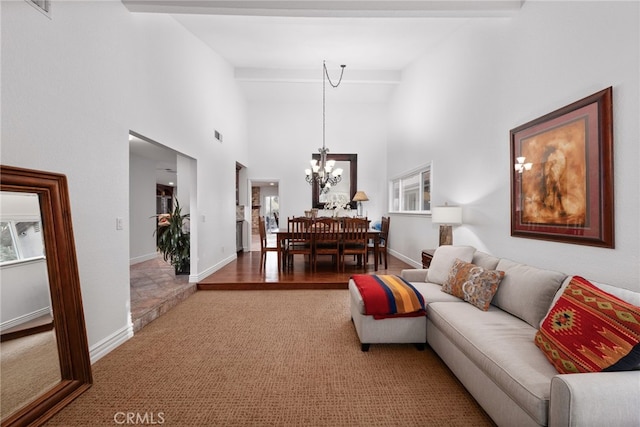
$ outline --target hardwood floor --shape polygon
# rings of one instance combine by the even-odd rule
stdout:
[[[277,253],[268,253],[266,267],[260,272],[260,251],[239,253],[237,260],[231,263],[207,277],[198,283],[198,290],[211,290],[294,289],[347,289],[349,279],[352,274],[400,274],[402,269],[409,269],[413,267],[389,255],[388,269],[384,270],[384,263],[376,272],[374,268],[372,255],[365,269],[357,266],[355,261],[347,259],[346,272],[336,272],[329,256],[319,260],[318,271],[314,272],[312,266],[301,257],[295,257],[293,269],[283,271],[277,271]]]

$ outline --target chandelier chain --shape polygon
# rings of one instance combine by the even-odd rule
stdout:
[[[330,187],[340,182],[342,178],[342,168],[333,169],[335,161],[327,162],[327,154],[329,150],[326,146],[326,83],[327,79],[333,88],[337,88],[341,83],[346,65],[341,65],[341,73],[337,83],[332,82],[326,66],[326,61],[323,61],[322,96],[322,148],[319,148],[320,158],[319,162],[313,159],[311,161],[312,168],[305,170],[307,182],[312,185],[318,185],[320,193],[325,194],[329,191]]]
[[[330,84],[333,88],[337,88],[341,83],[346,65],[341,65],[341,71],[339,79],[337,83],[335,84],[332,82],[326,65],[326,60],[323,60],[323,115],[322,126],[323,124],[322,142],[323,144],[322,151],[326,150],[327,151],[325,143],[326,114],[326,96],[325,81],[328,80]]]

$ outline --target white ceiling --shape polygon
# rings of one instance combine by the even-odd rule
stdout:
[[[401,70],[469,18],[338,18],[247,16],[192,15],[174,14],[174,18],[228,61],[236,68],[303,70],[321,70],[322,61],[326,59],[329,64],[336,68],[345,63],[352,70]]]
[[[133,12],[168,13],[190,31],[223,57],[235,68],[301,70],[320,70],[323,59],[336,67],[345,63],[351,70],[401,70],[469,19],[480,17],[509,15],[519,10],[524,0],[372,0],[279,0],[229,0],[225,1],[203,0],[194,1],[166,0],[121,0]]]

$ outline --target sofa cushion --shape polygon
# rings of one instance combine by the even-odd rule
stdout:
[[[500,259],[500,258],[488,254],[480,251],[476,251],[473,256],[471,263],[479,266],[489,270],[495,270]]]
[[[427,316],[429,312],[429,304],[435,302],[458,302],[464,304],[464,301],[457,297],[447,293],[443,293],[441,290],[442,286],[432,283],[426,282],[411,282],[411,283],[417,291],[421,293],[424,298]]]
[[[560,373],[570,373],[631,370],[640,368],[640,307],[628,303],[600,289],[582,277],[574,276],[543,322],[535,337],[535,343]]]
[[[437,248],[435,252],[427,273],[427,278],[429,282],[441,285],[444,283],[448,276],[450,270],[456,258],[463,260],[461,261],[470,262],[472,259],[476,248],[469,246],[458,246],[444,245]]]
[[[537,329],[548,310],[555,295],[566,276],[562,273],[533,267],[506,259],[500,259],[496,269],[504,271],[505,275],[491,303],[497,307],[522,319]]]
[[[536,329],[525,322],[493,306],[485,313],[466,303],[435,302],[429,305],[428,322],[438,329],[499,387],[516,402],[540,425],[547,425],[547,418],[551,380],[557,373],[541,352],[537,350],[533,342]]]
[[[458,297],[484,311],[488,310],[491,301],[504,275],[503,271],[491,270],[469,263],[456,259],[450,271],[447,279],[442,286],[442,291]]]

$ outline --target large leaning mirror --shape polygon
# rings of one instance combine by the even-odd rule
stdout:
[[[0,264],[1,327],[0,357],[2,365],[1,400],[1,426],[41,425],[63,407],[91,386],[92,378],[71,220],[67,182],[65,175],[4,166],[0,168],[1,191],[0,196],[1,209],[0,230],[2,256]]]
[[[328,193],[321,193],[319,184],[312,185],[312,205],[314,208],[323,209],[326,202],[330,200],[332,195],[343,194],[349,200],[352,209],[356,209],[356,202],[351,202],[357,190],[357,154],[327,154],[327,160],[335,160],[335,168],[339,168],[343,169],[342,179],[336,186],[331,188]],[[320,161],[320,153],[313,153],[311,158]]]

